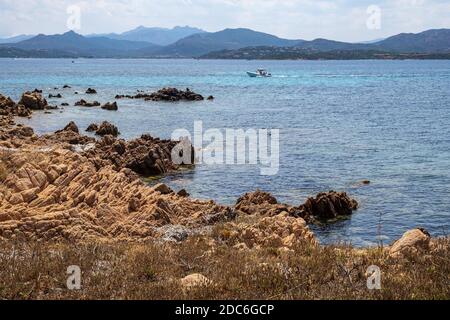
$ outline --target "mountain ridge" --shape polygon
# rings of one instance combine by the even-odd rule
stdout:
[[[152,27],[139,26],[133,29],[122,33],[96,34],[87,35],[88,38],[96,37],[100,36],[110,38],[116,40],[123,40],[144,42],[148,42],[154,44],[163,46],[171,44],[181,39],[197,33],[203,33],[207,32],[198,28],[188,26],[180,27],[182,26],[177,26],[170,29],[166,28]]]
[[[192,57],[199,56],[206,53],[217,50],[232,49],[239,49],[247,46],[262,45],[266,45],[285,46],[290,44],[293,45],[304,40],[290,40],[277,37],[273,35],[244,28],[240,28],[232,29],[228,28],[217,32],[196,34],[195,34],[180,40],[168,46],[163,48],[156,53],[167,56],[186,57]]]
[[[258,47],[265,48],[288,48],[283,50],[291,52],[342,52],[346,51],[359,52],[359,54],[344,54],[344,56],[359,56],[361,52],[406,53],[426,54],[435,53],[443,54],[450,53],[450,29],[433,29],[414,34],[410,33],[399,34],[374,43],[349,43],[319,38],[311,41],[284,39],[273,35],[244,28],[226,29],[216,32],[208,32],[194,33],[171,44],[163,46],[143,41],[119,40],[97,35],[88,37],[76,33],[72,31],[57,35],[46,35],[40,34],[32,38],[21,41],[17,43],[0,44],[1,55],[14,57],[14,53],[25,55],[46,52],[50,54],[78,57],[131,58],[196,58],[224,51],[229,56],[233,56],[233,49],[241,52],[246,48],[251,48],[252,52],[256,52]],[[150,29],[141,26],[126,33],[133,34]],[[27,54],[22,51],[33,51]],[[274,50],[279,55],[279,49]],[[327,54],[318,56],[331,56]],[[184,30],[185,27],[178,27]],[[168,29],[158,28],[164,30]]]
[[[73,56],[88,57],[106,57],[126,55],[135,50],[149,46],[158,47],[157,45],[152,45],[146,42],[137,42],[122,40],[116,40],[104,37],[98,37],[88,38],[72,31],[70,31],[63,34],[49,35],[40,34],[30,39],[28,39],[12,45],[8,44],[3,44],[0,47],[9,47],[22,50],[54,50],[66,53]]]

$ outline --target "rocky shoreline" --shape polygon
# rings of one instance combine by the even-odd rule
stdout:
[[[225,206],[212,201],[203,201],[190,198],[187,191],[175,192],[165,185],[149,186],[142,181],[141,177],[158,176],[181,168],[171,161],[171,151],[179,142],[158,139],[145,134],[141,138],[129,141],[117,138],[119,129],[108,123],[92,126],[102,138],[98,139],[82,135],[75,122],[52,134],[37,137],[32,129],[15,123],[14,116],[30,116],[34,110],[44,110],[49,106],[39,91],[25,93],[18,104],[0,94],[0,148],[1,152],[0,197],[0,239],[7,241],[90,241],[106,243],[121,241],[133,242],[162,241],[184,241],[191,235],[202,235],[214,242],[241,249],[268,248],[289,250],[305,241],[314,245],[318,243],[308,224],[351,215],[358,207],[358,203],[343,192],[329,191],[308,199],[304,204],[293,206],[279,203],[272,195],[259,190],[244,195],[238,199],[235,206]],[[404,239],[387,249],[398,255],[405,250],[428,250],[431,238],[425,230],[417,229],[406,234]],[[189,99],[196,100],[194,92],[180,92],[183,97],[189,93]],[[95,94],[94,89],[90,89],[88,94]]]
[[[164,88],[156,92],[150,93],[140,92],[136,95],[116,95],[115,99],[125,99],[123,98],[132,99],[143,99],[146,101],[160,101],[175,102],[184,100],[185,101],[202,101],[206,99],[201,95],[192,91],[187,87],[185,91],[174,88]],[[207,98],[209,100],[213,100],[214,98],[212,95]]]

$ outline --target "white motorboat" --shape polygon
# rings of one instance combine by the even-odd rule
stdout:
[[[256,72],[247,72],[248,76],[253,77],[270,77],[273,75],[266,70],[264,69],[257,69]]]

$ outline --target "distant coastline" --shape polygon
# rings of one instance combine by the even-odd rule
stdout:
[[[94,60],[98,59],[117,60],[202,60],[236,60],[259,61],[333,61],[384,60],[388,61],[399,60],[450,60],[450,54],[407,54],[385,53],[381,53],[377,55],[373,55],[361,53],[350,53],[347,55],[343,55],[331,53],[323,53],[303,55],[288,57],[274,55],[249,57],[241,56],[235,56],[227,52],[216,52],[200,57],[147,57],[143,58],[131,57],[81,57],[59,56],[54,56],[43,54],[33,56],[29,55],[19,56],[2,56],[0,52],[0,59],[18,59],[22,60],[47,59],[59,59],[76,60],[83,59]]]
[[[450,29],[434,29],[415,34],[409,33],[402,33],[377,42],[365,43],[350,43],[318,38],[312,41],[283,39],[273,35],[243,28],[233,29],[227,29],[213,33],[205,32],[199,29],[189,28],[181,34],[172,30],[167,30],[155,37],[155,29],[142,27],[125,36],[112,34],[84,36],[72,31],[63,34],[49,35],[42,34],[18,42],[0,43],[0,58],[89,58],[164,59],[184,59],[189,58],[204,59],[275,60],[362,60],[373,59],[377,60],[432,59],[450,59]]]
[[[252,48],[246,48],[235,50],[225,50],[217,52],[213,52],[200,57],[198,59],[244,60],[450,60],[450,53],[403,53],[361,50],[340,50],[323,52],[317,51],[311,51],[288,47],[284,48],[276,47],[254,47]]]

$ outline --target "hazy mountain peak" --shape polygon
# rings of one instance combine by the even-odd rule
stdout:
[[[80,34],[79,34],[72,30],[71,30],[69,31],[68,31],[62,34],[63,37],[80,38],[85,38]]]
[[[206,32],[200,29],[187,26],[183,27],[177,26],[171,29],[166,28],[152,27],[146,27],[141,25],[129,31],[119,34],[110,34],[100,35],[109,38],[119,40],[138,41],[142,42],[146,42],[159,45],[168,45],[173,43],[181,39],[192,35],[198,33],[202,33]],[[91,35],[87,37],[97,36],[99,35]]]

